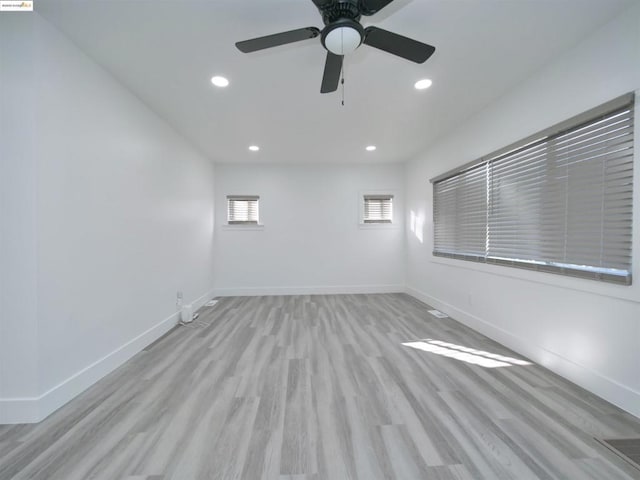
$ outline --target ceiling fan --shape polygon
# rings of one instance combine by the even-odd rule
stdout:
[[[375,14],[394,0],[312,0],[321,13],[325,27],[321,30],[315,27],[307,27],[252,39],[235,43],[241,52],[247,53],[314,38],[320,35],[322,45],[327,51],[324,72],[321,87],[321,93],[328,93],[337,90],[343,63],[344,56],[356,50],[362,43],[417,63],[424,63],[434,52],[436,47],[372,26],[363,28],[359,21],[362,15],[369,16]]]

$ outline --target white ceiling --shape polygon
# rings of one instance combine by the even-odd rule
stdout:
[[[310,0],[42,0],[35,8],[215,162],[391,162],[411,159],[436,138],[475,113],[637,0],[397,0],[378,14],[361,19],[364,26],[375,25],[436,46],[436,53],[422,66],[363,45],[345,61],[345,107],[340,106],[341,93],[319,94],[325,54],[319,38],[249,54],[240,53],[233,44],[237,41],[307,26],[323,27],[320,15]],[[209,81],[214,74],[226,75],[232,83],[225,89],[214,88]],[[419,92],[413,88],[414,81],[427,77],[435,82],[430,89]],[[253,153],[246,148],[253,143],[261,146],[261,152]],[[372,154],[363,149],[369,143],[379,146]]]

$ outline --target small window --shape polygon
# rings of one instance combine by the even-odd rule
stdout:
[[[364,195],[364,206],[363,221],[365,224],[380,223],[392,223],[393,211],[393,195]]]
[[[227,198],[227,220],[229,225],[257,225],[259,221],[259,196],[235,195],[229,195]]]

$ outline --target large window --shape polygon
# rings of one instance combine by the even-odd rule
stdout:
[[[490,263],[500,264],[631,285],[634,95],[629,94],[553,127],[484,158],[433,179],[434,203],[434,255]]]
[[[227,198],[227,220],[229,225],[257,225],[259,221],[259,196],[235,195],[229,195]]]

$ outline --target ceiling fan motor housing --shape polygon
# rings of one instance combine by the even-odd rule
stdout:
[[[340,19],[349,19],[357,22],[361,16],[359,5],[357,0],[338,0],[325,4],[320,9],[324,24],[328,25]]]

